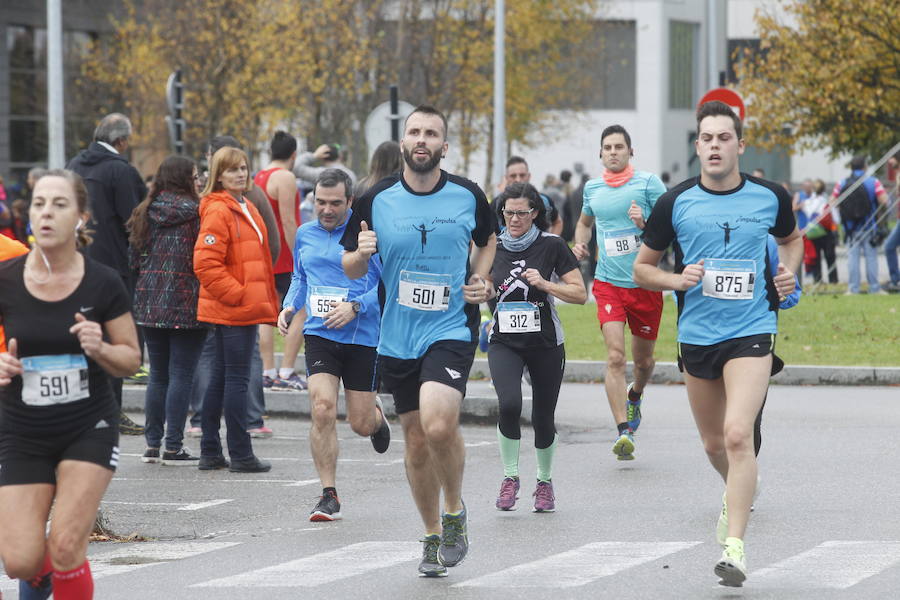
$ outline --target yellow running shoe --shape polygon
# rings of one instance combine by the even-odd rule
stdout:
[[[726,539],[726,545],[721,558],[716,564],[714,568],[714,573],[722,579],[719,582],[720,585],[731,587],[742,587],[743,583],[746,579],[747,570],[745,560],[744,544],[742,540],[738,538],[730,537]]]
[[[726,546],[726,540],[728,536],[728,519],[727,510],[726,493],[723,493],[722,508],[718,520],[716,530],[716,539],[720,546]]]

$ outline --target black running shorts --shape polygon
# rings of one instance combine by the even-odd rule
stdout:
[[[56,484],[56,468],[62,460],[74,460],[88,462],[115,471],[118,463],[119,455],[119,426],[118,419],[102,419],[85,429],[61,435],[24,435],[7,431],[0,433],[0,486],[26,484]]]
[[[759,334],[724,341],[717,344],[707,346],[678,343],[679,354],[678,359],[679,370],[698,378],[713,380],[721,377],[725,363],[734,358],[749,357],[762,357],[773,353],[772,375],[780,372],[784,365],[783,361],[774,354],[775,334]]]
[[[289,273],[279,273],[274,275],[274,281],[279,300],[279,305],[283,302],[284,298],[289,290],[293,273],[287,272]]]
[[[342,379],[345,390],[372,392],[377,389],[377,374],[376,369],[377,353],[374,347],[335,342],[319,336],[305,335],[305,356],[307,376],[323,373],[327,373]]]
[[[431,345],[422,357],[415,359],[402,359],[386,356],[378,356],[378,370],[385,388],[393,395],[396,414],[401,414],[419,409],[419,388],[423,382],[434,381],[447,385],[457,390],[465,397],[466,386],[475,355],[476,343],[451,340],[442,340]]]

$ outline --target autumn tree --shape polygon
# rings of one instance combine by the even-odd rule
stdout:
[[[217,133],[231,133],[254,147],[265,143],[275,127],[285,126],[306,140],[309,148],[325,142],[340,142],[351,149],[354,168],[361,171],[368,157],[362,128],[369,111],[388,98],[388,84],[397,83],[405,100],[436,105],[446,113],[467,167],[471,154],[490,145],[492,116],[494,0],[146,0],[132,5],[130,0],[125,16],[115,21],[115,35],[98,43],[83,69],[83,82],[109,100],[110,108],[120,108],[133,117],[138,142],[164,138],[163,119],[165,112],[163,90],[167,74],[180,66],[186,87],[184,116],[188,123],[188,148],[198,155],[204,140]],[[582,80],[559,68],[573,51],[586,57],[603,45],[601,40],[585,38],[597,10],[598,0],[525,0],[507,3],[507,119],[509,140],[526,143],[551,135],[552,116],[546,110],[564,105],[567,97],[583,95]]]
[[[878,157],[896,142],[900,124],[900,3],[864,0],[794,1],[785,7],[788,19],[780,20],[772,12],[762,11],[755,16],[760,34],[760,51],[738,57],[739,90],[750,99],[748,136],[753,143],[768,148],[776,146],[829,149],[833,158],[842,153],[866,153]]]

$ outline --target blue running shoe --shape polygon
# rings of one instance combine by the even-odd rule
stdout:
[[[636,402],[631,400],[631,394],[634,384],[632,383],[628,385],[626,392],[627,401],[626,406],[626,415],[628,424],[632,431],[636,431],[641,423],[641,405],[643,398],[643,392],[641,393],[639,398]]]
[[[479,330],[479,347],[480,351],[486,353],[488,350],[489,345],[490,331],[492,327],[493,321],[489,318],[482,315],[482,319]]]

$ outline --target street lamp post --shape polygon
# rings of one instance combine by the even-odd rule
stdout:
[[[494,119],[493,142],[493,173],[501,173],[504,167],[506,159],[505,97],[505,0],[495,0],[494,56],[494,98],[493,111]]]
[[[65,163],[64,85],[63,62],[63,46],[61,0],[47,0],[47,103],[48,125],[48,168],[63,168]]]

